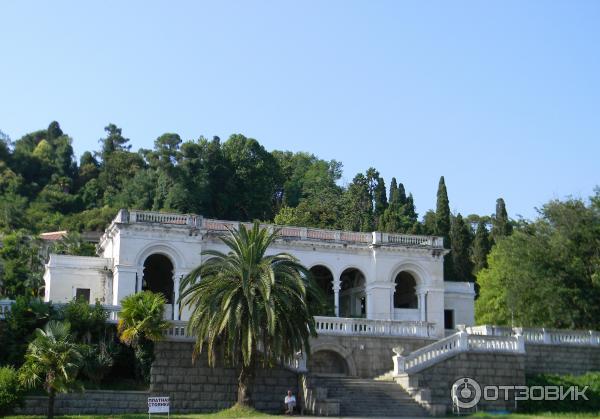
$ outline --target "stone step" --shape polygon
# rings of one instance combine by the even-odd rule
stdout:
[[[327,398],[340,400],[340,416],[355,416],[372,417],[427,416],[427,412],[399,385],[392,381],[380,380],[334,377],[313,377],[312,382],[315,386],[327,388]]]

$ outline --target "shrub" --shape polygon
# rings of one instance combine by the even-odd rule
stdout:
[[[15,407],[21,405],[23,394],[22,389],[19,384],[17,371],[12,367],[0,367],[0,418],[12,412]]]
[[[106,323],[108,316],[107,312],[103,309],[101,304],[97,301],[93,307],[83,299],[74,299],[64,306],[63,311],[64,318],[71,326],[71,333],[78,342],[89,344],[93,342],[99,342],[103,339],[107,328]]]
[[[580,391],[586,386],[589,386],[584,395],[590,400],[571,400],[569,397],[564,400],[548,401],[550,400],[528,400],[519,403],[519,410],[527,412],[595,412],[600,411],[600,372],[590,372],[579,376],[567,375],[563,376],[550,374],[544,374],[527,377],[527,386],[561,386],[565,387],[578,386]]]

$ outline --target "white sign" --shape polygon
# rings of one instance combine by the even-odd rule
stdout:
[[[170,404],[169,397],[148,397],[148,414],[155,413],[169,413]]]

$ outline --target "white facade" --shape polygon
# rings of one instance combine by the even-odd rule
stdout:
[[[443,249],[442,239],[437,237],[379,233],[363,233],[291,227],[283,227],[270,251],[274,253],[287,252],[297,257],[302,264],[323,274],[322,285],[331,295],[336,316],[386,320],[411,321],[431,323],[436,336],[443,336],[445,310],[452,310],[453,323],[473,325],[474,284],[443,282],[443,255],[448,251]],[[100,240],[98,258],[51,255],[45,273],[47,301],[67,301],[74,297],[77,288],[89,288],[90,301],[98,300],[108,305],[118,305],[124,297],[151,286],[165,286],[169,301],[178,302],[180,279],[201,263],[200,252],[210,249],[226,250],[218,237],[227,232],[227,227],[237,227],[237,222],[212,220],[193,215],[169,214],[121,210]],[[168,306],[169,319],[187,320],[185,311],[180,317],[178,307]],[[407,282],[400,288],[396,287],[396,279]],[[400,296],[398,290],[408,294]]]

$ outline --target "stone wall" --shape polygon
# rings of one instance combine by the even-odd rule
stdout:
[[[446,411],[451,411],[452,407],[451,391],[453,383],[462,378],[470,378],[476,380],[482,389],[489,385],[502,386],[500,385],[510,386],[525,385],[525,360],[523,355],[510,354],[465,352],[444,360],[433,366],[414,374],[410,374],[411,385],[420,388],[422,398],[426,399],[427,404]],[[509,393],[509,400],[504,400],[504,394],[500,391],[500,400],[494,401],[487,401],[482,398],[477,406],[479,410],[515,410],[514,393]]]
[[[317,338],[311,340],[311,352],[315,353],[321,350],[327,350],[336,352],[347,362],[348,375],[366,378],[373,378],[393,370],[393,348],[401,345],[405,347],[408,353],[422,347],[431,344],[437,339],[400,337],[343,336],[321,335]]]
[[[193,344],[185,342],[161,342],[156,345],[155,350],[156,359],[152,366],[151,383],[151,391],[161,396],[169,396],[171,400],[172,411],[180,413],[203,412],[214,411],[230,407],[235,403],[237,396],[237,373],[235,368],[229,368],[218,364],[214,369],[208,366],[206,353],[192,363],[192,354]],[[288,389],[292,390],[294,394],[298,395],[298,379],[297,374],[279,367],[268,369],[258,369],[255,381],[253,397],[257,409],[270,412],[280,412],[284,410],[283,400]]]
[[[58,415],[78,415],[83,414],[106,415],[132,413],[144,413],[148,411],[147,402],[147,398],[153,394],[141,391],[118,391],[96,390],[89,390],[80,393],[58,394],[55,403],[55,413]],[[48,398],[44,396],[31,396],[26,398],[23,408],[17,409],[16,413],[26,415],[47,415]]]
[[[580,375],[590,371],[600,371],[600,348],[591,346],[562,345],[540,344],[526,344],[525,373],[528,374],[550,373],[563,375],[567,374]]]

